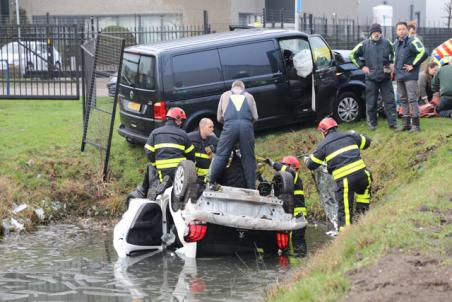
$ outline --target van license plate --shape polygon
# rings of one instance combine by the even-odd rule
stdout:
[[[134,102],[128,102],[128,106],[127,104],[128,109],[132,110],[133,111],[138,111],[136,112],[140,111],[141,104]]]

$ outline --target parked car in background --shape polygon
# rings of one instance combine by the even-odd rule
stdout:
[[[48,69],[49,56],[47,43],[40,41],[17,41],[15,42],[11,42],[5,45],[0,48],[0,69],[6,70],[7,64],[19,70],[21,74],[26,74],[27,72],[40,71],[47,71]],[[61,58],[57,49],[53,45],[53,58],[52,65],[54,70],[61,70]]]
[[[186,111],[188,118],[184,126],[187,131],[194,130],[201,118],[208,117],[216,121],[216,114],[219,98],[224,91],[229,90],[233,81],[239,79],[245,83],[247,89],[255,98],[260,119],[255,124],[255,130],[269,129],[334,114],[339,121],[351,122],[361,118],[364,107],[362,97],[365,86],[362,81],[363,73],[340,55],[334,53],[320,35],[311,35],[297,31],[279,30],[253,29],[205,35],[146,45],[131,46],[124,50],[119,90],[120,120],[119,134],[123,136],[130,142],[144,143],[152,130],[164,124],[168,108],[178,106]]]
[[[106,85],[107,86],[108,96],[113,97],[115,96],[116,88],[118,73],[116,72],[112,74],[111,74],[108,81]]]

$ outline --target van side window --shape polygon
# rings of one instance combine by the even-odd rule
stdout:
[[[266,42],[261,42],[224,48],[219,49],[220,56],[223,69],[224,79],[229,80],[277,73],[279,70],[278,65],[278,61],[276,57],[278,53],[272,41],[264,41]]]
[[[209,50],[200,52],[181,55],[173,57],[174,87],[179,88],[200,85],[222,81],[220,70],[220,63],[217,50]]]
[[[314,36],[309,38],[311,45],[311,49],[313,54],[314,62],[319,70],[320,69],[321,69],[329,67],[331,63],[332,59],[332,55],[330,49],[324,41],[319,37]]]

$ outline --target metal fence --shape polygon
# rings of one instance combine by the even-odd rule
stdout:
[[[124,39],[103,34],[99,34],[96,38],[85,42],[82,48],[82,54],[84,81],[85,90],[83,96],[83,135],[81,147],[81,152],[85,151],[86,145],[94,147],[94,160],[98,163],[99,171],[103,175],[103,179],[106,180],[108,173],[108,167],[113,129],[116,112],[118,93],[118,80],[116,80],[114,97],[102,96],[97,96],[98,77],[108,76],[105,71],[106,68],[118,74],[121,74],[121,67],[122,55],[124,47]]]
[[[79,99],[80,84],[79,80],[80,74],[79,65],[81,37],[76,26],[21,25],[0,25],[0,98],[7,99]]]

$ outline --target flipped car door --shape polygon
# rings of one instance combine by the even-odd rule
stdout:
[[[315,99],[313,96],[312,106],[312,110],[316,112],[318,119],[320,119],[332,113],[338,85],[338,81],[336,75],[336,64],[331,49],[321,36],[317,35],[313,35],[309,37],[310,46],[313,58],[314,68]]]

